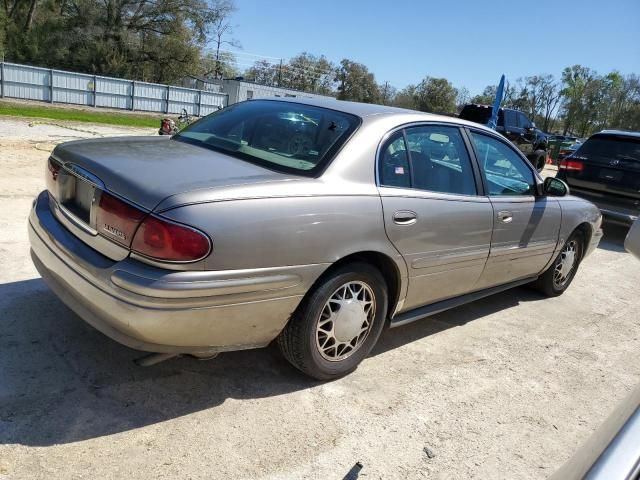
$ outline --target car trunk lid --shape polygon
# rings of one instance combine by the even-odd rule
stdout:
[[[114,260],[121,260],[128,255],[137,226],[163,199],[199,189],[223,189],[230,186],[242,186],[289,180],[297,177],[272,171],[214,151],[160,137],[128,137],[72,142],[60,145],[54,151],[48,163],[47,188],[54,200],[52,206],[55,215],[77,236],[93,248]]]
[[[84,140],[66,143],[59,146],[53,152],[53,157],[68,166],[98,179],[106,189],[147,210],[152,210],[160,201],[169,196],[203,188],[267,182],[296,178],[292,176],[276,172],[230,156],[186,143],[160,136],[156,137],[122,137],[116,138]]]

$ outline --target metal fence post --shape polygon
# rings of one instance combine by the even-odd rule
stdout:
[[[202,90],[198,90],[198,95],[197,112],[197,116],[200,117],[201,115],[202,96]]]
[[[165,111],[165,112],[163,113],[168,114],[169,110],[170,92],[170,86],[167,86],[167,97]]]
[[[50,81],[50,87],[49,85],[50,95],[50,103],[54,103],[53,95],[54,93],[54,88],[53,83],[54,73],[53,69],[50,69],[49,73],[50,73],[49,77]]]
[[[131,110],[133,111],[135,108],[135,90],[136,82],[134,81],[132,81],[131,96]]]
[[[96,108],[97,106],[97,76],[94,75],[93,80],[93,107]]]
[[[0,63],[0,98],[4,98],[4,96],[5,74],[4,61]]]

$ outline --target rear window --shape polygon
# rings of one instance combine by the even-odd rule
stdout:
[[[489,121],[492,113],[492,107],[483,106],[475,105],[467,105],[463,107],[463,108],[459,116],[459,118],[474,122],[476,123],[485,124]]]
[[[294,173],[312,175],[321,170],[329,162],[359,124],[361,119],[352,115],[324,108],[284,101],[251,100],[246,102],[239,103],[214,113],[192,124],[172,138],[235,156],[272,169]]]
[[[635,161],[640,163],[640,139],[637,139],[623,136],[603,135],[594,135],[588,139],[585,143],[580,146],[576,154],[579,156],[604,158],[614,160]]]

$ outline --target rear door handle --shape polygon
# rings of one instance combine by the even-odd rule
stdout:
[[[393,220],[395,224],[402,225],[414,225],[417,221],[417,215],[415,212],[407,210],[396,211],[393,215]]]
[[[498,212],[497,216],[498,220],[499,220],[504,223],[511,223],[513,220],[513,216],[512,212],[508,211],[504,210],[506,211],[502,211]]]

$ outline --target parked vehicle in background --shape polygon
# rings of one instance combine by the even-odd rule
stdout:
[[[573,143],[565,146],[565,145],[560,146],[557,157],[557,160],[560,160],[572,154],[577,151],[581,144],[580,142],[575,142]]]
[[[583,141],[585,140],[574,136],[556,135],[550,135],[547,137],[548,141],[548,152],[552,160],[557,161],[574,152]]]
[[[591,203],[568,195],[568,186],[557,178],[542,179],[518,149],[492,129],[462,120],[381,106],[326,100],[254,100],[233,105],[198,121],[173,136],[109,138],[71,142],[56,146],[48,163],[47,186],[34,203],[28,226],[34,264],[54,292],[80,316],[113,339],[133,348],[170,355],[183,353],[207,357],[221,351],[264,347],[276,338],[285,358],[302,371],[318,379],[331,379],[352,371],[373,348],[386,322],[395,327],[518,285],[532,283],[547,296],[561,295],[571,283],[582,260],[595,249],[601,237],[601,215]]]
[[[597,205],[608,220],[626,225],[633,223],[640,214],[640,132],[632,132],[612,130],[606,130],[592,136],[573,153],[559,162],[557,178],[564,180],[570,187],[573,194],[586,199]]]
[[[515,144],[538,171],[542,171],[546,163],[548,144],[547,136],[540,130],[536,128],[535,123],[530,120],[523,112],[517,110],[505,108],[499,108],[496,130]],[[473,104],[469,104],[464,106],[459,115],[459,118],[485,125],[488,121],[492,114],[493,107],[488,105]]]

